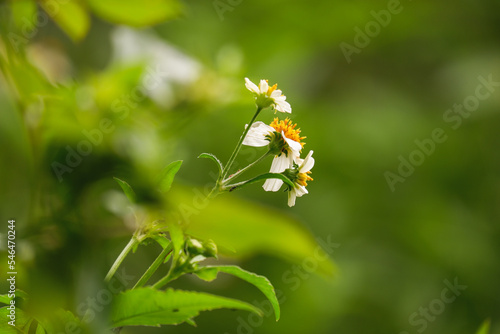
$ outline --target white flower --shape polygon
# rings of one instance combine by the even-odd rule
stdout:
[[[243,145],[255,147],[262,147],[267,145],[271,142],[265,137],[271,134],[276,130],[274,128],[260,121],[257,121],[251,125],[251,127],[243,141]]]
[[[276,155],[273,160],[270,170],[270,173],[281,173],[292,166],[295,160],[299,157],[302,146],[297,142],[290,139],[286,137],[282,130],[282,135],[288,145],[286,149],[287,151],[283,152],[279,155]],[[264,182],[263,187],[265,191],[272,191],[276,192],[280,189],[283,183],[282,179],[268,179]]]
[[[244,145],[256,147],[262,147],[268,145],[270,150],[275,154],[270,170],[271,173],[281,173],[293,166],[295,160],[299,158],[303,143],[300,141],[306,137],[300,137],[300,130],[295,128],[296,126],[288,119],[281,121],[276,117],[273,122],[269,125],[259,121],[252,124],[243,142]],[[284,182],[280,179],[267,179],[263,185],[264,191],[278,191]]]
[[[312,157],[313,151],[311,150],[308,154],[304,160],[298,158],[297,161],[298,169],[298,173],[296,179],[291,181],[295,182],[294,183],[294,187],[289,191],[288,198],[288,205],[291,207],[295,205],[296,198],[308,193],[306,188],[307,184],[307,181],[314,180],[307,174],[310,174],[310,170],[313,168],[315,161]]]
[[[251,81],[247,78],[245,78],[245,84],[246,88],[252,92],[256,97],[256,103],[259,107],[263,109],[269,106],[271,106],[278,111],[287,113],[291,113],[291,108],[290,104],[286,100],[286,96],[283,95],[281,90],[277,89],[277,84],[270,86],[266,80],[260,80],[259,85],[256,85]]]

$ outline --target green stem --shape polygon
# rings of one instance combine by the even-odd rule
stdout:
[[[166,276],[165,276],[157,282],[152,286],[155,289],[159,289],[170,282],[171,281],[179,277],[178,273],[177,275],[175,275],[173,274],[174,270],[171,269],[174,268],[174,264],[173,263],[170,271],[169,269],[169,271]]]
[[[239,187],[248,183],[248,179],[247,181],[242,181],[234,184],[226,185],[226,187],[230,190],[228,191],[233,191],[237,189]]]
[[[220,186],[220,182],[225,179],[225,178],[229,172],[235,159],[241,148],[243,142],[253,123],[263,108],[259,107],[258,107],[256,112],[249,123],[239,140],[225,167],[225,168],[217,183],[217,186]]]
[[[107,282],[111,279],[125,258],[133,247],[140,242],[136,237],[135,233],[131,239],[128,243],[124,248],[113,264],[106,276],[104,280]]]
[[[272,153],[269,151],[266,152],[266,153],[250,164],[242,169],[239,170],[235,173],[231,175],[226,179],[222,181],[222,185],[224,186],[226,184],[230,181],[236,178],[244,172],[260,162]]]
[[[219,182],[220,182],[218,179],[217,183],[211,191],[207,196],[206,199],[208,200],[216,196],[219,192]]]
[[[290,188],[294,186],[293,182],[286,176],[280,173],[266,173],[259,175],[251,179],[233,184],[225,185],[225,189],[229,189],[229,191],[233,191],[238,188],[247,185],[264,180],[271,179],[279,179],[281,180]]]
[[[143,286],[151,277],[156,271],[159,267],[164,261],[165,257],[172,251],[172,243],[169,243],[158,256],[148,269],[134,286],[132,289],[134,289]]]

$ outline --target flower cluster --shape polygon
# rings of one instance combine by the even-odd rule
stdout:
[[[270,173],[280,173],[291,181],[294,187],[288,185],[288,206],[294,206],[296,198],[308,193],[306,188],[307,182],[313,180],[309,175],[315,161],[312,157],[313,151],[309,151],[305,159],[300,159],[300,154],[305,143],[303,141],[306,137],[301,136],[301,131],[297,128],[297,124],[293,124],[290,119],[281,120],[274,118],[273,122],[268,125],[260,121],[254,122],[250,127],[243,141],[243,145],[258,147],[262,147],[267,146],[270,154],[274,155],[270,170]],[[286,97],[277,89],[277,85],[269,86],[267,80],[261,80],[258,87],[247,78],[245,78],[247,88],[255,95],[257,107],[261,109],[271,106],[277,111],[291,113],[291,108],[289,103],[285,101]],[[284,183],[282,179],[274,178],[270,178],[265,181],[263,187],[265,191],[278,191]]]

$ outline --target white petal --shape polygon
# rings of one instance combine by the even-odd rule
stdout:
[[[273,173],[280,173],[284,171],[285,169],[289,168],[289,159],[283,154],[279,156],[274,157],[271,167],[270,172]],[[284,182],[280,179],[267,179],[264,184],[263,187],[265,191],[274,191],[274,192],[278,191],[281,187],[283,183]]]
[[[295,192],[297,197],[300,197],[306,194],[308,194],[308,193],[307,189],[303,186],[300,185],[296,188],[294,188]]]
[[[283,181],[279,179],[268,179],[264,182],[263,187],[265,191],[271,191],[275,192],[279,190],[281,187],[283,183]]]
[[[278,89],[277,89],[272,92],[270,97],[274,99],[277,98],[278,98],[282,96],[282,91]],[[283,101],[286,97],[283,96]]]
[[[296,159],[297,159],[298,155],[296,156],[292,153],[294,152],[289,152],[287,159],[288,157],[288,165],[289,167],[287,168],[291,168]]]
[[[291,207],[295,205],[296,197],[295,189],[292,189],[288,194],[288,206]]]
[[[247,78],[245,78],[245,85],[247,89],[254,93],[259,94],[259,88],[251,81]]]
[[[305,173],[311,170],[313,167],[315,163],[314,157],[313,159],[312,157],[313,151],[311,150],[306,157],[300,164],[299,171],[301,173]]]
[[[281,112],[289,113],[293,112],[289,103],[285,101],[286,96],[281,96],[279,97],[274,98],[275,105],[275,109]]]
[[[290,148],[293,154],[293,157],[299,156],[300,155],[300,151],[302,148],[301,144],[300,143],[286,137],[283,130],[282,131],[282,135],[285,140]]]
[[[259,93],[262,94],[266,94],[268,90],[269,86],[268,87],[268,82],[265,80],[260,80],[259,87]]]
[[[280,173],[284,171],[291,166],[289,164],[289,158],[284,154],[279,155],[281,156],[275,156],[272,163],[270,171],[272,173]]]
[[[274,132],[274,128],[260,121],[253,123],[243,142],[243,145],[256,147],[260,147],[268,145],[269,143],[265,136],[270,133]]]

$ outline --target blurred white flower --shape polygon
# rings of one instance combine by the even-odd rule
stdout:
[[[144,93],[152,99],[159,105],[166,108],[171,106],[175,101],[175,86],[188,87],[194,84],[200,77],[203,69],[201,64],[193,58],[184,53],[178,48],[157,36],[152,30],[138,30],[122,26],[118,26],[112,30],[111,38],[113,49],[113,56],[112,61],[119,66],[127,66],[140,64],[144,64],[145,68],[140,85]]]

